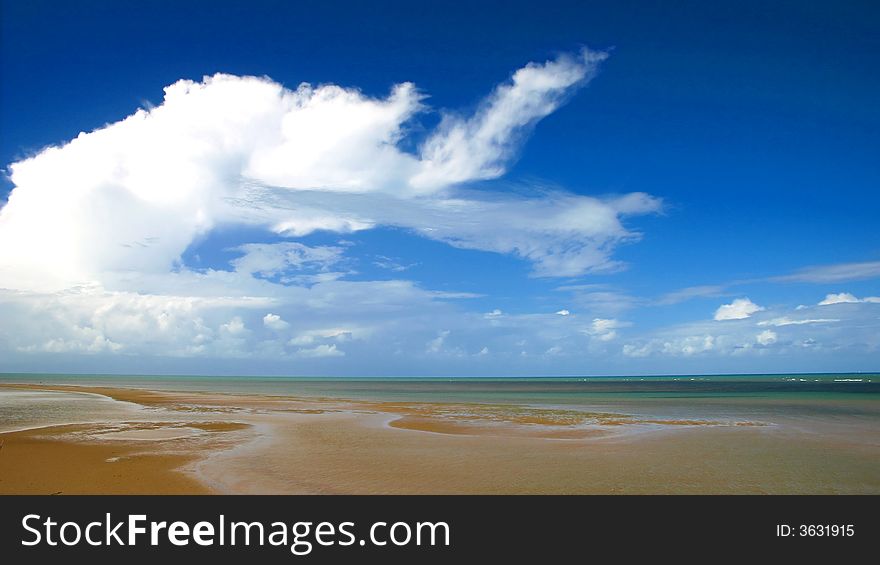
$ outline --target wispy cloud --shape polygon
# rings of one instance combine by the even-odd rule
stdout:
[[[570,301],[576,305],[579,311],[598,316],[614,316],[648,302],[643,299],[621,291],[607,285],[589,284],[565,285],[554,288],[555,291],[571,293]]]
[[[659,305],[674,305],[694,298],[722,296],[730,292],[732,287],[764,282],[785,283],[814,283],[819,284],[851,281],[868,279],[880,277],[880,261],[857,262],[806,267],[789,274],[773,276],[764,278],[732,280],[719,284],[709,284],[688,287],[662,295],[655,303]]]
[[[760,321],[756,324],[759,326],[775,326],[779,327],[796,325],[821,324],[840,322],[840,319],[826,318],[792,318],[788,316],[784,316]]]
[[[773,277],[767,279],[774,282],[832,283],[868,279],[880,277],[880,261],[867,261],[806,267],[791,274]]]
[[[377,266],[377,267],[395,272],[403,272],[417,265],[417,263],[412,263],[404,264],[397,259],[382,255],[378,255],[374,258],[373,265]]]
[[[445,116],[437,131],[427,141],[421,150],[422,168],[411,178],[411,184],[419,190],[429,190],[468,180],[497,178],[503,173],[519,138],[518,134],[555,110],[571,92],[572,88],[584,83],[593,77],[600,62],[607,58],[607,53],[583,50],[575,56],[565,55],[542,64],[532,63],[516,71],[510,82],[498,86],[490,96],[486,98],[473,116],[467,118],[451,115]]]
[[[304,348],[296,351],[295,355],[299,357],[314,358],[339,357],[345,356],[345,352],[337,348],[336,344],[322,344],[311,348]]]
[[[656,303],[659,305],[672,305],[687,301],[694,298],[705,297],[718,297],[725,293],[726,287],[722,285],[702,285],[689,287],[676,291],[665,294],[658,299]]]

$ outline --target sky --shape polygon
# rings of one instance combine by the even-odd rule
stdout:
[[[0,371],[345,376],[418,375],[617,375],[880,371],[880,81],[880,8],[867,2],[523,2],[419,3],[93,1],[1,1],[0,26]]]

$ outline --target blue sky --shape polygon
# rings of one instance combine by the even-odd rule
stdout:
[[[469,6],[311,2],[141,2],[3,2],[0,61],[0,157],[5,168],[0,229],[0,370],[351,375],[627,374],[878,370],[880,358],[880,177],[879,40],[875,32],[880,10],[862,3],[479,2]]]

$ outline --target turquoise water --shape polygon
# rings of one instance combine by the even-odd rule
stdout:
[[[32,383],[141,388],[174,391],[201,391],[231,393],[343,398],[372,400],[483,402],[518,402],[559,404],[665,399],[669,400],[737,398],[768,399],[880,400],[880,374],[707,375],[631,377],[450,378],[424,377],[330,378],[281,377],[70,375],[52,374],[11,374],[0,374],[0,383]]]

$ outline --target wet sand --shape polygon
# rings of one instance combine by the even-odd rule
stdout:
[[[0,451],[0,494],[173,494],[206,493],[210,491],[196,477],[178,470],[196,459],[196,455],[163,451],[144,450],[141,446],[118,442],[97,442],[77,440],[72,436],[85,430],[82,426],[65,426],[2,434],[3,447]]]
[[[0,385],[3,388],[93,393],[146,407],[150,419],[48,427],[0,434],[0,493],[135,493],[142,494],[211,493],[522,493],[880,493],[880,438],[873,418],[769,422],[745,419],[653,418],[619,412],[597,412],[513,405],[436,402],[387,402],[188,392],[164,392],[122,388],[36,385]]]

